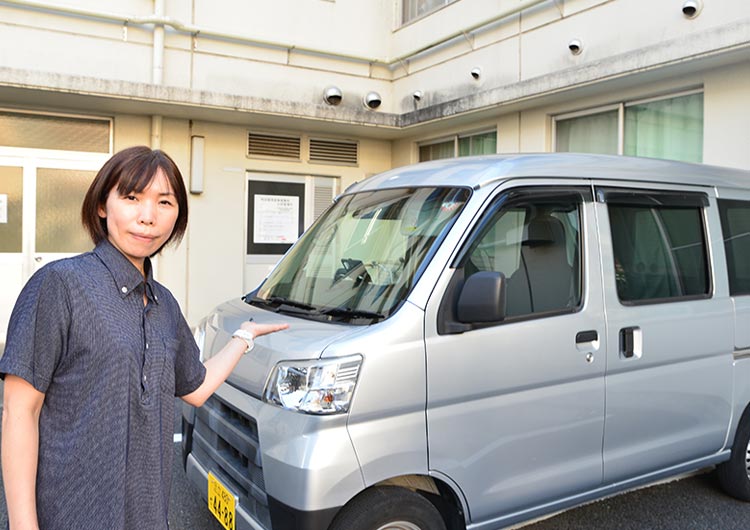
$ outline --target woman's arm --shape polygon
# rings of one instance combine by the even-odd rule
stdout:
[[[39,441],[39,418],[45,396],[24,379],[13,375],[5,375],[2,420],[2,469],[10,530],[38,529],[36,506],[36,482]]]
[[[244,340],[237,338],[232,338],[218,353],[205,362],[206,374],[204,381],[194,392],[181,397],[185,402],[196,407],[200,407],[228,377],[237,364],[247,348],[247,344]],[[288,328],[288,324],[277,325],[273,324],[258,324],[251,322],[244,322],[240,328],[252,333],[255,338],[259,336],[278,331]]]

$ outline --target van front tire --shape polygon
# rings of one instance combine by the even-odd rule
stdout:
[[[387,486],[373,488],[361,494],[342,509],[331,526],[330,530],[380,530],[384,529],[393,530],[447,530],[441,515],[435,506],[417,492],[397,487]]]
[[[717,476],[722,489],[731,496],[743,501],[750,502],[750,409],[747,409],[741,419],[732,448],[731,459],[717,466]]]

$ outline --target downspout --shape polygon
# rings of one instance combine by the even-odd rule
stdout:
[[[162,85],[163,81],[164,45],[165,28],[163,24],[156,23],[154,27],[153,40],[152,79],[152,84],[157,85]],[[152,115],[151,120],[151,130],[150,147],[153,149],[161,149],[161,144],[163,120],[163,115]],[[163,20],[165,11],[165,0],[154,0],[154,20]],[[160,260],[158,255],[152,260],[153,274],[155,278],[159,278]]]

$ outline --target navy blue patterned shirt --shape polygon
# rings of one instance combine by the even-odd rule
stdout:
[[[100,528],[130,530],[166,528],[172,467],[174,411],[174,397],[191,393],[204,381],[205,373],[196,344],[177,303],[169,291],[152,279],[150,261],[146,259],[146,277],[107,240],[88,253],[51,263],[39,270],[25,285],[11,316],[0,373],[20,376],[45,395],[39,422],[39,455],[37,479],[37,508],[40,527],[45,530]]]

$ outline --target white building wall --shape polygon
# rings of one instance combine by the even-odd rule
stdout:
[[[245,261],[245,201],[247,171],[328,176],[340,179],[339,189],[385,169],[418,161],[418,143],[476,131],[497,130],[497,152],[504,153],[552,151],[554,115],[693,89],[704,90],[704,162],[750,168],[750,5],[744,0],[708,1],[699,16],[689,20],[681,14],[681,0],[461,0],[400,27],[400,0],[190,0],[166,0],[166,15],[175,26],[166,26],[162,84],[153,84],[154,25],[123,20],[153,15],[154,1],[139,0],[105,3],[95,0],[71,0],[64,5],[101,14],[87,17],[50,10],[26,8],[16,0],[0,5],[0,107],[114,116],[114,149],[151,142],[152,115],[163,116],[161,146],[173,156],[189,180],[190,135],[206,137],[204,193],[190,196],[191,222],[183,243],[158,259],[158,273],[194,322],[220,301],[241,295],[248,285]],[[358,140],[360,161],[355,167],[247,158],[247,130]],[[331,84],[340,87],[345,97],[339,107],[324,104],[321,93]],[[365,109],[361,98],[371,89],[380,93],[383,103],[376,111]],[[583,53],[572,56],[567,46],[574,37],[583,43]],[[469,74],[474,67],[482,68],[479,80]],[[417,89],[423,93],[419,102],[412,96]]]

